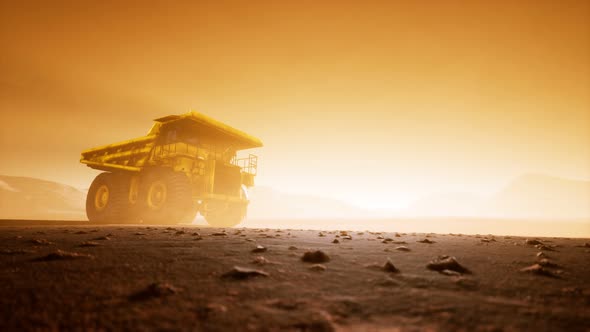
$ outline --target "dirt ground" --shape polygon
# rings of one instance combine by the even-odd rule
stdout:
[[[222,229],[188,226],[165,226],[117,225],[95,226],[76,225],[0,226],[0,330],[100,330],[287,331],[292,330],[317,331],[590,331],[590,239],[532,238],[482,235],[393,233],[258,229]],[[311,262],[302,261],[305,252],[318,250],[324,252],[305,255]]]

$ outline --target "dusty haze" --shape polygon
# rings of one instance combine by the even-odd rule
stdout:
[[[481,1],[415,2],[408,4],[312,2],[283,3],[269,2],[244,3],[123,5],[112,0],[91,5],[61,2],[0,3],[0,123],[0,174],[41,178],[85,189],[97,173],[77,163],[80,150],[146,134],[154,117],[196,109],[262,138],[266,147],[255,152],[261,156],[258,184],[285,193],[337,200],[357,209],[387,211],[419,208],[415,215],[443,215],[438,206],[460,192],[470,203],[493,197],[527,174],[541,174],[586,183],[590,178],[590,4],[586,1],[521,1],[513,3]],[[470,213],[451,209],[454,214],[487,216],[483,208]],[[307,216],[322,216],[321,207],[308,206]],[[511,203],[528,195],[522,192]]]

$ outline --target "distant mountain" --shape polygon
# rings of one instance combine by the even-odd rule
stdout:
[[[480,216],[482,213],[482,208],[485,202],[485,198],[469,193],[446,193],[444,194],[433,194],[422,198],[412,203],[407,207],[398,211],[397,215],[404,217],[442,217],[446,216],[465,217]]]
[[[443,194],[433,195],[419,200],[412,204],[406,209],[402,210],[400,214],[404,216],[438,216],[442,217],[451,216],[520,219],[581,219],[590,220],[590,181],[574,180],[539,174],[527,174],[519,177],[510,182],[504,189],[489,197],[484,197],[468,194]]]
[[[62,220],[75,220],[86,219],[85,210],[85,193],[73,187],[49,181],[25,177],[16,177],[0,175],[0,219],[39,219]]]
[[[486,214],[496,217],[525,218],[560,219],[590,219],[590,181],[574,180],[539,174],[527,174],[517,178],[501,191],[492,197],[485,206]]]

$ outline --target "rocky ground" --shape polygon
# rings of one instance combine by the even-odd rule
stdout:
[[[219,331],[242,330],[267,331],[303,330],[310,331],[447,331],[455,330],[558,331],[590,331],[590,241],[586,239],[513,237],[484,235],[394,233],[269,229],[219,229],[189,226],[29,226],[0,226],[0,330],[204,330]]]

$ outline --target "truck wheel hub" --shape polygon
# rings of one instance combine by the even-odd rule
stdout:
[[[167,197],[167,189],[164,183],[160,181],[155,181],[150,187],[148,193],[148,203],[147,201],[149,207],[154,209],[158,209],[162,207],[166,201]]]
[[[103,185],[98,188],[98,189],[96,193],[94,203],[96,210],[100,211],[104,210],[108,203],[109,197],[109,190],[107,186]]]

